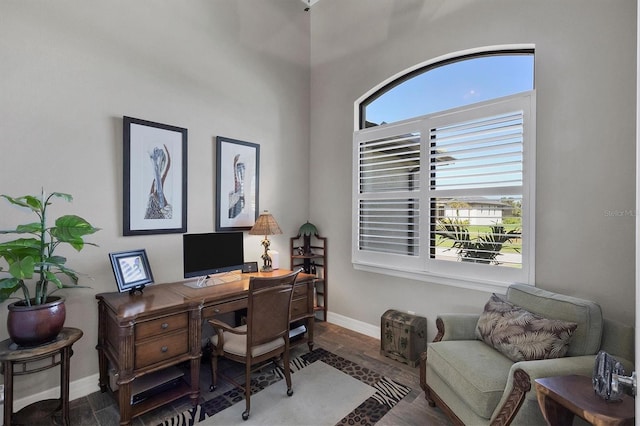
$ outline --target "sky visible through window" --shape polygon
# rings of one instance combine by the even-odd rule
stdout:
[[[510,54],[508,55],[493,55],[468,59],[433,68],[402,83],[385,93],[366,106],[366,120],[375,124],[390,123],[488,100],[526,91],[532,90],[534,83],[534,54]]]

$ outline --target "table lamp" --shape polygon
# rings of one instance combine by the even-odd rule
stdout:
[[[270,242],[268,239],[268,235],[282,234],[282,232],[272,215],[266,210],[258,216],[258,219],[249,231],[249,235],[264,235],[264,238],[261,243],[264,248],[264,254],[261,256],[264,263],[261,271],[265,272],[273,270],[272,265],[272,260],[268,252],[270,246]]]

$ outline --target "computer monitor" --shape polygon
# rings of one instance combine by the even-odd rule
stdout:
[[[183,260],[184,278],[198,277],[216,274],[236,270],[241,270],[244,263],[243,232],[223,232],[221,233],[209,233],[183,234]]]

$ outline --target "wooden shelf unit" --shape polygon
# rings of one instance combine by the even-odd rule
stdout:
[[[316,234],[309,236],[310,242],[309,247],[310,253],[304,253],[304,236],[299,234],[290,238],[290,254],[291,270],[302,268],[304,273],[315,275],[314,286],[314,312],[319,313],[320,318],[315,317],[323,321],[327,321],[328,282],[327,238]]]

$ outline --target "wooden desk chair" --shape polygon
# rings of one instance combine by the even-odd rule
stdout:
[[[293,294],[293,287],[299,271],[285,275],[271,278],[261,277],[250,277],[247,316],[247,324],[234,328],[223,322],[215,319],[208,320],[217,333],[211,337],[212,351],[211,361],[212,375],[212,381],[211,390],[215,389],[217,382],[217,360],[220,355],[235,361],[245,363],[245,382],[244,389],[246,397],[246,409],[242,415],[243,420],[247,420],[250,412],[251,376],[252,366],[270,359],[279,358],[282,354],[288,396],[293,395],[289,359],[289,329],[291,305]]]

